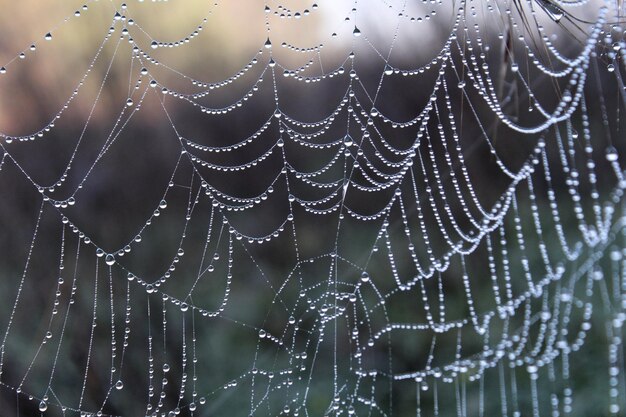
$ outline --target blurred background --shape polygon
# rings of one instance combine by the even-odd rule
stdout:
[[[462,59],[484,63],[483,76],[509,120],[522,126],[538,126],[572,89],[571,76],[554,78],[537,69],[534,59],[557,72],[567,67],[548,51],[548,44],[568,59],[583,52],[603,2],[565,8],[565,17],[554,17],[556,2],[313,2],[99,1],[86,2],[26,0],[4,5],[0,23],[0,129],[3,136],[0,178],[0,337],[0,408],[3,415],[196,415],[501,415],[609,415],[611,404],[625,405],[621,329],[611,325],[623,310],[622,235],[619,224],[595,244],[581,243],[603,228],[592,225],[597,207],[615,207],[614,224],[621,215],[621,189],[607,153],[623,156],[623,29],[611,12],[592,59],[579,65],[587,77],[583,102],[569,119],[528,135],[507,127],[468,76]],[[486,335],[476,332],[469,318],[497,312],[489,248],[496,255],[497,286],[517,297],[548,277],[542,294],[534,294],[507,318],[493,318]],[[367,217],[382,212],[398,188],[402,198],[386,215],[360,221],[340,210],[317,215],[337,202],[332,192],[350,178],[358,185],[369,181],[354,164],[359,158],[394,184],[365,191],[351,183],[343,193],[344,206]],[[451,238],[478,232],[470,219],[483,217],[472,198],[488,211],[506,205],[508,211],[463,258],[452,250],[437,218],[441,215]],[[461,329],[385,332],[390,323],[424,324],[432,313],[436,320],[467,322]],[[469,374],[447,368],[444,378],[392,378],[465,361]],[[512,180],[501,167],[516,173],[531,164],[539,142],[545,142],[545,160],[538,161],[531,180]],[[572,198],[572,175],[562,169],[564,152],[581,175],[574,186],[582,199]],[[405,283],[420,275],[416,265],[438,270],[401,292],[394,277]],[[440,176],[447,199],[430,204],[428,190]],[[499,355],[506,357],[487,370],[479,358]],[[465,176],[472,183],[457,194],[452,179]],[[562,237],[579,255],[568,258],[559,244]],[[406,156],[417,139],[412,167],[404,171]],[[569,340],[572,348],[557,350],[557,340]],[[432,102],[431,121],[420,114]],[[333,185],[314,188],[307,178]],[[564,274],[557,280],[550,272],[548,265]],[[379,147],[371,145],[365,132],[375,137]],[[551,198],[558,200],[557,219]],[[360,281],[365,271],[372,283]]]

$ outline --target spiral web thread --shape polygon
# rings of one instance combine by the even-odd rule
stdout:
[[[38,409],[42,415],[355,415],[363,416],[448,415],[462,416],[585,415],[592,405],[599,415],[622,415],[626,406],[622,329],[626,316],[626,219],[622,204],[626,182],[621,165],[623,122],[620,115],[626,99],[622,77],[626,52],[619,1],[415,1],[350,2],[336,20],[336,33],[321,35],[324,42],[303,46],[282,42],[278,28],[284,22],[300,24],[333,5],[249,4],[264,9],[267,34],[250,60],[224,81],[207,82],[185,74],[167,54],[181,49],[192,55],[204,29],[219,14],[221,3],[207,4],[208,15],[179,41],[164,41],[133,19],[133,9],[159,7],[156,3],[90,1],[0,68],[0,84],[27,66],[30,58],[95,9],[105,11],[111,23],[70,97],[44,125],[17,137],[2,132],[0,178],[20,178],[39,200],[30,223],[18,228],[30,238],[19,250],[22,273],[5,273],[11,289],[2,294],[0,382],[4,398],[13,398],[16,415]],[[137,229],[116,231],[130,237],[125,244],[108,248],[74,216],[110,155],[132,138],[127,128],[150,100],[178,153],[169,167],[159,200],[144,199],[148,217],[134,220]],[[92,77],[100,84],[78,135],[67,138],[73,149],[58,177],[42,178],[20,147],[35,147],[56,135],[56,129]],[[87,129],[114,61],[130,63],[128,97],[114,105],[117,116],[100,144],[90,139]],[[232,114],[258,116],[253,100],[262,100],[265,113],[249,136],[204,135],[177,118],[183,107],[192,114],[191,125],[209,126]],[[446,33],[441,49],[418,66],[404,66],[398,57],[422,48],[417,38],[403,38],[403,28],[433,24]],[[135,252],[166,234],[175,240],[160,256],[167,261],[159,276],[138,273]],[[312,119],[289,100],[338,86],[336,98],[324,100],[325,115]],[[394,18],[382,22],[392,41],[380,46],[359,19],[367,9],[384,10]],[[349,46],[335,67],[323,62],[322,52],[337,39]],[[413,97],[408,117],[393,116],[394,102]],[[210,346],[232,346],[233,369]],[[46,299],[40,318],[29,317],[34,301]],[[589,388],[596,383],[602,396],[589,405]],[[307,57],[303,66],[289,67],[290,55]],[[44,322],[31,332],[24,325],[29,319]],[[19,197],[3,191],[3,206]],[[269,260],[282,259],[284,269],[269,267]],[[174,233],[162,221],[178,218]],[[19,238],[7,233],[2,238],[10,244]],[[103,61],[105,74],[92,71]]]

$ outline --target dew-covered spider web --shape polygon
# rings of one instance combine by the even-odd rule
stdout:
[[[2,4],[0,23],[0,416],[552,416],[626,415],[623,326],[626,318],[625,104],[626,45],[623,2],[616,0],[413,0],[296,1],[104,0],[38,2],[27,0]]]

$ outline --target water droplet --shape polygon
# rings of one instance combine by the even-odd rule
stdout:
[[[181,311],[184,312],[188,311],[189,308],[188,304],[184,303],[182,303],[180,307]]]
[[[170,367],[169,364],[165,363],[162,368],[163,372],[167,373],[168,372],[170,371]]]
[[[612,146],[608,148],[607,149],[606,158],[608,162],[613,162],[617,161],[618,157],[618,154],[616,149]]]
[[[361,36],[361,31],[358,29],[359,28],[355,26],[353,32],[353,34],[356,38],[357,37]]]
[[[103,257],[105,254],[105,252],[100,248],[99,247],[96,251],[96,256],[99,257]]]
[[[129,107],[133,105],[133,100],[130,98],[128,98],[126,103],[127,107],[128,105]]]
[[[49,31],[44,37],[44,39],[48,41],[52,39],[52,35]]]
[[[121,390],[123,387],[123,382],[120,380],[118,380],[115,385],[115,387],[117,390]]]
[[[272,44],[268,36],[267,40],[264,45],[265,48],[270,49],[272,46]]]
[[[39,404],[39,411],[43,412],[47,410],[47,403],[45,401],[41,401]]]
[[[555,4],[551,2],[546,0],[541,0],[543,1],[538,2],[539,4],[552,20],[557,23],[563,18],[564,14],[560,7]]]
[[[115,264],[115,257],[111,254],[107,254],[105,260],[105,261],[107,265],[111,266]]]
[[[152,41],[151,44],[151,48],[153,49],[157,49],[159,45],[157,41]]]
[[[370,279],[369,275],[365,270],[361,275],[361,281],[364,282],[368,282]]]
[[[159,204],[159,208],[161,209],[165,209],[167,207],[167,203],[166,200],[161,200]]]

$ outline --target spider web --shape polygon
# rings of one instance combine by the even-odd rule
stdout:
[[[426,416],[621,415],[626,404],[623,340],[626,303],[623,131],[625,41],[619,2],[574,0],[378,2],[188,3],[188,20],[175,1],[130,2],[96,1],[53,8],[68,15],[17,54],[3,45],[0,84],[3,110],[0,172],[2,241],[0,328],[0,400],[8,415],[145,415]],[[173,20],[186,31],[174,37]],[[254,41],[238,41],[233,32]]]

